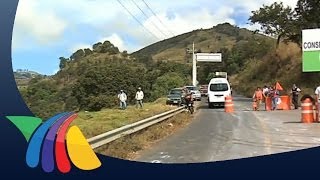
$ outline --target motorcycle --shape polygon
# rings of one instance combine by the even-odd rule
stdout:
[[[191,114],[195,113],[194,112],[194,110],[193,103],[188,103],[188,109]]]
[[[191,96],[187,96],[185,102],[186,100],[185,106],[187,110],[188,108],[188,110],[192,115],[194,112],[194,106],[193,105],[194,103]]]

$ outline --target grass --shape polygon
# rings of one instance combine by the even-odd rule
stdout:
[[[153,144],[154,144],[160,140],[165,138],[169,136],[175,132],[188,125],[191,121],[191,116],[187,113],[181,113],[170,119],[157,124],[146,129],[133,134],[121,138],[95,150],[98,153],[108,156],[116,157],[116,158],[132,160],[136,159],[141,151],[149,148]]]
[[[143,109],[137,109],[133,106],[129,106],[126,110],[114,109],[104,109],[98,112],[79,112],[78,117],[72,124],[78,126],[84,134],[86,138],[89,138],[103,133],[123,126],[144,119],[161,113],[177,107],[165,106],[165,99],[160,99],[152,103],[145,103]]]

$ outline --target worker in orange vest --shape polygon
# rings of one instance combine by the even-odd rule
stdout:
[[[259,110],[259,108],[263,98],[265,98],[265,94],[264,96],[262,89],[259,87],[258,86],[254,93],[252,99],[253,97],[253,109],[255,110]]]

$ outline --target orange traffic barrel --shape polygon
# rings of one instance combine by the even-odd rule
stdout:
[[[234,112],[234,105],[232,99],[232,97],[231,96],[227,96],[226,98],[225,96],[225,112],[230,113]]]
[[[266,97],[265,102],[265,107],[266,111],[271,111],[272,107],[272,101],[271,97]]]
[[[301,119],[302,123],[313,123],[314,121],[314,116],[313,103],[311,99],[310,98],[306,98],[306,99],[302,101],[301,106]]]
[[[280,96],[281,103],[277,106],[277,109],[284,110],[291,110],[291,104],[290,97],[288,96]]]

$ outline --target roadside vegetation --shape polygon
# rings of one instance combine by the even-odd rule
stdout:
[[[154,144],[178,131],[182,129],[192,122],[192,116],[188,113],[180,113],[174,117],[133,134],[121,138],[101,147],[96,149],[95,151],[101,154],[122,159],[130,160],[134,160],[138,157],[141,151],[146,150]]]
[[[145,103],[143,109],[138,109],[134,106],[128,106],[127,110],[113,109],[103,109],[97,112],[91,112],[83,111],[79,112],[78,117],[71,125],[77,125],[82,131],[86,138],[89,138],[117,128],[119,128],[125,125],[133,123],[138,121],[167,111],[178,107],[174,106],[165,106],[165,99],[160,99],[152,103]]]

